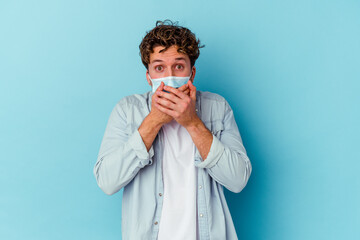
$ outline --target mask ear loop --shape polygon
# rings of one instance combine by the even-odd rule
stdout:
[[[149,72],[148,70],[148,74],[150,81],[152,81],[151,77],[149,73]]]
[[[148,71],[148,75],[150,80],[152,84],[152,90],[154,93],[153,89],[154,91],[154,84],[153,80],[152,80],[150,75]]]

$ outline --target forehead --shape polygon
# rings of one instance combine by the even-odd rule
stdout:
[[[154,52],[150,54],[150,63],[151,65],[154,61],[157,62],[163,61],[164,62],[172,62],[177,61],[182,59],[183,60],[187,62],[190,62],[190,60],[187,54],[185,54],[177,52],[178,46],[174,45],[170,47],[165,51],[161,52],[159,52],[165,48],[166,47],[161,46],[157,46],[153,48]]]

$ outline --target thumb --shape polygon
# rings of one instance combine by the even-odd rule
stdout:
[[[162,91],[164,87],[164,83],[162,82],[161,82],[157,90],[160,91]]]

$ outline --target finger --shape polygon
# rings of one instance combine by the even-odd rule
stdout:
[[[156,90],[157,91],[162,91],[164,86],[164,84],[162,81],[159,86]]]
[[[186,89],[182,91],[185,95],[190,96],[189,93],[190,93],[190,89],[187,87]]]
[[[176,118],[174,117],[176,114],[176,112],[172,110],[166,108],[157,103],[155,103],[155,107],[161,111],[162,112],[166,114],[172,116],[170,117]]]
[[[169,93],[162,91],[158,91],[160,92],[156,92],[157,96],[159,96],[161,98],[165,98],[173,102],[174,103],[176,103],[180,101],[181,99],[175,95],[171,93]]]
[[[159,95],[160,94],[164,91],[163,90],[165,85],[164,82],[161,82],[159,86],[155,92],[154,96],[155,95],[157,98]]]
[[[153,98],[154,103],[156,102],[158,103],[162,101],[168,101],[172,103],[172,104],[176,104],[170,100],[166,99],[167,98],[162,98],[160,95],[164,92],[162,91],[157,91],[154,95],[154,100]]]
[[[181,86],[177,89],[183,92],[187,89],[188,89],[188,84],[185,84]]]
[[[185,94],[189,96],[191,95],[189,95],[190,91],[188,88],[184,91],[183,90],[184,94]]]
[[[165,90],[170,92],[177,96],[178,97],[182,99],[187,97],[183,92],[179,90],[169,86],[164,86],[164,88]]]
[[[196,100],[196,88],[192,83],[190,80],[188,83],[190,91],[190,97],[194,100]]]
[[[155,102],[164,107],[165,107],[169,109],[173,109],[175,108],[175,104],[171,101],[164,98],[157,97],[156,99],[155,97]]]

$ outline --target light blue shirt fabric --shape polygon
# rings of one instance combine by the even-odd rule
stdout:
[[[163,201],[163,183],[161,162],[163,149],[163,140],[159,133],[148,152],[139,133],[138,128],[151,109],[151,101],[152,91],[142,94],[137,94],[125,97],[116,104],[110,115],[100,148],[97,160],[93,170],[98,185],[106,194],[111,195],[123,188],[122,213],[122,240],[156,240],[158,233]],[[196,110],[198,115],[205,125],[213,133],[213,139],[208,157],[204,161],[196,148],[194,162],[197,170],[198,181],[197,201],[198,213],[199,235],[201,240],[233,240],[238,239],[223,191],[223,187],[233,192],[238,193],[245,187],[252,172],[252,167],[243,144],[231,107],[225,99],[218,94],[207,92],[197,91]]]

